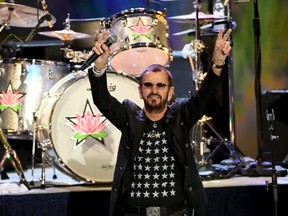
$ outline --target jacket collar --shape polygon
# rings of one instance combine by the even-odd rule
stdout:
[[[168,107],[165,114],[164,113],[164,117],[166,121],[171,119],[173,117],[173,113],[171,108],[169,105]],[[140,109],[142,110],[136,111],[138,112],[138,116],[143,120],[146,118],[145,111],[144,113],[144,108]]]

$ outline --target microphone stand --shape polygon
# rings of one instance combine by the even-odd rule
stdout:
[[[26,43],[31,41],[34,36],[35,36],[38,31],[38,28],[39,30],[41,24],[46,20],[47,21],[51,21],[51,19],[52,19],[50,14],[46,14],[44,15],[39,19],[37,24],[32,30],[25,40],[23,41]]]
[[[278,200],[278,194],[277,177],[277,171],[275,168],[274,153],[273,146],[273,142],[279,140],[279,136],[277,136],[273,135],[274,128],[273,123],[273,122],[275,119],[274,111],[275,110],[271,109],[271,113],[268,113],[268,111],[266,108],[266,118],[268,122],[268,127],[270,134],[270,144],[271,158],[272,168],[271,172],[272,178],[272,182],[271,186],[273,191],[273,195],[275,210],[275,216],[279,215],[278,214],[278,210],[277,206]],[[271,185],[267,182],[266,181],[267,189],[268,191],[269,189],[269,185]]]

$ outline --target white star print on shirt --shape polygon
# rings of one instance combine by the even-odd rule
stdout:
[[[141,140],[139,150],[138,156],[134,159],[134,173],[135,179],[131,185],[130,197],[135,198],[148,199],[146,198],[159,199],[171,197],[176,196],[175,173],[174,174],[175,161],[174,157],[169,150],[167,143],[166,136],[165,132],[161,133],[153,131],[153,133],[156,135],[152,136],[151,133],[144,134],[145,137]],[[153,160],[153,166],[150,165]],[[136,191],[135,185],[138,189]],[[137,178],[137,183],[135,182]]]

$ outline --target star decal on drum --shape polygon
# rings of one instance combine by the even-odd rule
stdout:
[[[0,108],[1,112],[9,108],[16,112],[21,109],[21,105],[20,104],[24,98],[23,98],[26,93],[19,93],[19,91],[15,91],[12,86],[11,81],[10,82],[5,92],[3,89],[1,94],[0,92]]]
[[[137,24],[133,26],[128,27],[132,30],[133,33],[132,36],[134,39],[134,40],[141,36],[144,36],[150,39],[152,34],[151,34],[150,30],[152,27],[152,25],[145,25],[142,19],[140,18],[139,17]]]
[[[72,138],[76,140],[76,146],[79,146],[78,145],[89,137],[91,137],[97,140],[104,145],[105,145],[103,138],[108,137],[107,133],[103,130],[105,128],[106,124],[107,123],[106,118],[101,120],[101,114],[94,115],[93,111],[90,104],[89,100],[87,99],[84,110],[82,115],[76,113],[74,117],[65,117],[68,121],[67,125],[72,128],[75,132],[72,137]]]

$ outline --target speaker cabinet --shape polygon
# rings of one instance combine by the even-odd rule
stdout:
[[[273,154],[273,158],[275,162],[283,162],[288,153],[288,103],[287,105],[288,99],[288,89],[284,90],[268,90],[262,91],[262,123],[262,147],[261,158],[267,161],[272,161],[272,152]],[[270,114],[274,113],[275,119],[276,120],[268,121],[266,113]],[[278,136],[278,140],[271,140],[271,135]],[[273,126],[273,130],[269,130],[270,127]]]

